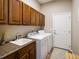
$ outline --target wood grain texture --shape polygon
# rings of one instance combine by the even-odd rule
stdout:
[[[0,0],[0,24],[6,24],[19,25],[26,25],[39,26],[44,26],[45,24],[45,16],[41,13],[31,7],[19,0]]]
[[[36,42],[35,41],[31,43],[26,46],[23,47],[16,51],[12,53],[7,56],[6,56],[3,58],[1,59],[36,59]]]
[[[26,25],[30,25],[30,6],[27,5],[23,3],[23,24]]]
[[[8,0],[0,0],[0,24],[7,24],[8,18]]]
[[[8,56],[2,59],[17,59],[16,55],[17,57],[17,54],[15,53],[13,53]]]
[[[40,13],[38,12],[36,12],[36,26],[39,26],[40,24]]]
[[[45,16],[42,14],[40,14],[40,26],[45,26]]]
[[[36,11],[32,8],[31,9],[31,25],[35,25],[36,19],[36,14],[35,16]]]
[[[69,53],[68,51],[65,53],[66,59],[79,59],[79,55],[73,54],[75,53]]]
[[[32,43],[27,46],[23,48],[18,51],[18,59],[36,59],[36,51],[35,46],[36,48],[36,42],[34,42]]]
[[[4,19],[3,18],[3,7],[4,3],[3,2],[5,1],[1,0],[0,1],[0,20]]]
[[[42,14],[42,25],[45,26],[45,15]]]
[[[70,53],[69,51],[66,50],[60,49],[57,48],[57,50],[56,49],[51,51],[52,52],[47,55],[46,59],[55,59],[56,57],[59,57],[60,58],[61,56],[64,57],[64,59],[79,59],[79,55],[78,54]],[[60,53],[60,57],[59,54],[56,54],[56,53]],[[65,53],[62,52],[62,51],[65,51]],[[64,53],[61,55],[61,53]],[[57,50],[59,50],[58,52]],[[57,58],[57,59],[59,59]],[[61,52],[61,53],[60,53]],[[55,56],[55,57],[54,57]]]
[[[22,24],[22,2],[21,2],[18,0],[9,0],[9,24]]]

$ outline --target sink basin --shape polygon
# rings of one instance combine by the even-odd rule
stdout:
[[[11,43],[21,46],[32,41],[32,40],[24,38],[20,38],[22,39],[18,39],[14,41],[10,41],[10,43]]]

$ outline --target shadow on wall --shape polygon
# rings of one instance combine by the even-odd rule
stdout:
[[[23,38],[28,32],[29,32],[33,30],[33,31],[38,30],[41,28],[38,26],[19,26],[15,25],[17,26],[13,25],[0,25],[0,32],[5,32],[4,40],[7,41],[11,40],[16,38],[16,35],[22,35]]]

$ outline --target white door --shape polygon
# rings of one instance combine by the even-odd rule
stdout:
[[[53,46],[56,47],[68,49],[71,49],[71,13],[61,13],[57,14],[54,14],[53,17]]]

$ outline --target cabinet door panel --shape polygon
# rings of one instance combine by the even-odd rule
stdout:
[[[30,50],[30,59],[36,59],[36,53],[35,48],[32,48],[31,52]]]
[[[39,26],[40,25],[40,21],[39,12],[36,12],[36,26]]]
[[[45,17],[46,16],[42,15],[42,20],[43,18],[42,25],[45,26]]]
[[[27,5],[23,4],[23,24],[28,25],[30,25],[30,7]]]
[[[2,24],[7,23],[8,17],[8,0],[0,0],[0,24]]]
[[[8,56],[2,59],[17,59],[17,54],[15,53],[13,53]]]
[[[42,15],[40,13],[40,26],[42,26]]]
[[[35,25],[36,18],[35,14],[35,10],[31,8],[31,25]]]
[[[27,51],[26,54],[19,58],[17,59],[29,59],[29,53]]]
[[[9,0],[9,24],[22,24],[22,2],[21,2],[18,0]]]
[[[0,20],[3,20],[3,15],[4,11],[3,13],[3,7],[4,3],[3,2],[5,1],[1,0],[0,1]]]
[[[13,53],[3,58],[4,59],[36,59],[36,42],[35,41],[33,42],[28,45],[26,43],[27,46],[24,47]]]
[[[44,26],[45,24],[45,16],[41,14],[40,15],[40,26]]]

